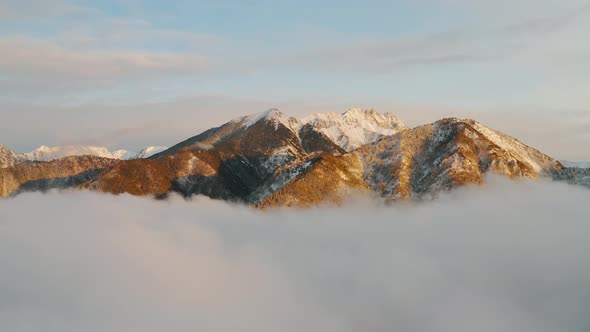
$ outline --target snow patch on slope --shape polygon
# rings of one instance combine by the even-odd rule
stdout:
[[[132,152],[125,150],[117,150],[111,153],[113,155],[113,159],[117,159],[124,160],[133,159],[135,156],[136,155]]]
[[[512,153],[520,159],[528,164],[537,172],[542,172],[544,168],[542,161],[534,155],[533,149],[520,142],[514,138],[484,126],[478,122],[474,121],[472,125],[476,130],[499,147]]]

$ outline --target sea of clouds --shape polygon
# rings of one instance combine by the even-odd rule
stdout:
[[[590,190],[556,183],[491,181],[485,188],[460,189],[428,202],[385,206],[361,197],[341,207],[261,211],[202,198],[186,201],[178,197],[165,201],[84,192],[28,194],[0,201],[0,330],[13,332],[78,331],[198,331],[217,332],[254,331],[261,332],[302,331],[507,332],[590,331],[590,282]]]

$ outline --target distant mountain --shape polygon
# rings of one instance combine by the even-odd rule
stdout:
[[[565,161],[561,161],[561,162],[565,167],[582,168],[590,168],[590,162],[577,162]]]
[[[86,155],[114,159],[125,159],[131,156],[127,150],[120,150],[112,152],[105,147],[91,146],[69,145],[49,147],[44,145],[31,152],[22,154],[23,159],[31,161],[50,161],[70,156],[79,156]]]
[[[132,159],[147,158],[168,148],[157,146],[146,147],[137,153],[125,150],[121,150],[111,151],[105,147],[76,145],[69,145],[49,147],[44,145],[28,153],[16,153],[0,145],[0,158],[6,161],[0,161],[0,165],[12,165],[16,163],[28,161],[51,161],[71,156],[94,156],[103,158],[118,159],[123,160]]]
[[[392,114],[356,109],[339,114],[332,113],[314,114],[300,120],[273,109],[266,112],[240,117],[185,140],[169,148],[150,147],[131,157],[124,157],[100,148],[78,149],[76,153],[93,153],[101,156],[73,156],[48,162],[37,161],[20,163],[14,161],[19,156],[6,149],[0,151],[3,163],[8,166],[0,170],[0,193],[5,196],[28,190],[44,190],[52,188],[72,188],[163,197],[174,191],[186,196],[201,195],[263,207],[286,206],[311,206],[325,201],[338,202],[354,191],[375,193],[389,201],[435,197],[437,193],[468,184],[482,185],[486,174],[493,173],[509,177],[548,178],[582,184],[590,180],[590,175],[577,168],[566,168],[558,161],[522,143],[516,139],[489,128],[475,121],[450,118],[414,128],[407,128]],[[75,150],[46,148],[35,156],[44,160]]]

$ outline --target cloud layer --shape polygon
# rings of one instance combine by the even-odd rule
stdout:
[[[0,329],[10,331],[389,331],[578,331],[588,330],[590,322],[586,314],[590,292],[590,266],[587,262],[589,226],[587,208],[590,190],[550,183],[510,183],[492,181],[486,190],[466,189],[450,193],[439,200],[415,206],[381,207],[361,199],[341,209],[289,210],[262,212],[205,199],[160,201],[82,193],[29,194],[0,202]]]

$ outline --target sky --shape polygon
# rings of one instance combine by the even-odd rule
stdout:
[[[506,0],[490,1],[476,0],[272,1],[146,1],[124,0],[85,1],[0,0],[0,143],[23,153],[43,144],[95,144],[115,148],[138,149],[147,145],[170,145],[240,115],[259,112],[275,107],[297,117],[320,111],[342,112],[353,106],[393,112],[410,125],[418,125],[447,116],[472,117],[517,137],[559,159],[590,160],[590,113],[587,83],[590,72],[590,2],[586,0]]]
[[[0,326],[3,331],[35,332],[40,331],[177,331],[344,332],[361,331],[514,332],[589,331],[590,282],[588,205],[590,190],[553,182],[491,179],[485,188],[464,188],[444,194],[435,201],[384,207],[371,198],[356,197],[340,208],[286,209],[266,212],[200,197],[187,202],[179,197],[159,201],[126,195],[114,196],[94,192],[28,193],[0,202]]]

